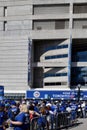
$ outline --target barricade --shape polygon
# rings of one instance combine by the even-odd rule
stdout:
[[[37,121],[38,121],[38,117],[34,117],[30,122],[30,130],[37,130],[38,126]]]
[[[58,113],[57,117],[56,118],[56,129],[70,126],[72,122],[71,119],[71,113],[65,112],[61,113]]]
[[[45,129],[47,125],[47,123],[46,116],[42,115],[44,116],[41,115],[40,117],[34,117],[30,122],[30,130],[45,130]]]
[[[44,126],[39,124],[38,125],[38,121],[40,117],[36,117],[31,120],[30,125],[30,130],[58,130],[58,129],[67,127],[71,126],[73,121],[72,122],[72,118],[71,115],[72,117],[71,113],[65,112],[61,112],[63,113],[59,113],[54,116],[52,115],[50,115],[50,119],[48,123],[47,116],[44,116],[45,120],[46,120],[46,124]]]
[[[49,129],[52,130],[58,130],[58,129],[70,126],[72,122],[71,119],[71,113],[65,112],[60,113],[56,114],[53,118],[51,116],[51,122],[49,122]]]

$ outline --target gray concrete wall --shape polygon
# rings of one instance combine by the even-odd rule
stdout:
[[[87,0],[72,0],[74,1],[68,0],[0,0],[0,81],[1,85],[4,85],[6,90],[10,89],[14,91],[14,87],[16,91],[17,90],[24,90],[28,89],[28,80],[27,82],[28,77],[27,73],[28,73],[28,44],[28,38],[29,38],[34,41],[35,40],[53,40],[58,39],[56,40],[63,39],[70,39],[71,33],[73,39],[78,38],[86,38],[87,40],[87,29],[83,30],[85,29],[79,28],[84,24],[86,24],[86,21],[81,21],[78,19],[87,19],[87,14],[73,14],[73,4],[86,3],[87,5]],[[70,57],[63,59],[59,59],[47,61],[44,60],[44,55],[40,57],[40,61],[39,61],[35,63],[33,61],[33,67],[50,67],[68,67],[68,58]],[[67,82],[68,81],[68,77],[67,76],[63,78],[62,77],[58,78],[48,78],[42,80],[45,82],[55,81],[53,82],[60,81],[64,88],[69,86],[64,86]],[[65,21],[65,28],[60,29],[56,30],[54,21],[57,20],[69,21],[69,23]],[[68,53],[68,49],[64,49],[64,50],[58,52],[54,51],[48,52],[47,54],[48,56],[51,52],[53,55],[61,53]],[[40,25],[45,29],[40,30],[36,30],[36,29],[38,25]],[[73,20],[74,22],[74,30],[73,27]],[[51,21],[49,22],[42,22],[44,21]],[[33,26],[34,30],[31,30]],[[78,66],[82,65],[84,64],[78,64],[80,65]],[[67,43],[70,44],[70,41]],[[33,80],[33,75],[32,78]],[[55,86],[58,87],[60,86]]]
[[[28,38],[32,37],[29,34],[32,28],[32,21],[30,16],[32,13],[32,6],[28,0],[4,0],[0,0],[0,85],[6,86],[5,87],[5,92],[10,91],[11,93],[15,91],[16,93],[20,91],[23,92],[25,92],[28,88],[29,90],[28,81],[28,42],[29,44]]]
[[[11,90],[22,90],[20,89],[24,90],[28,88],[27,80],[28,70],[28,39],[27,41],[25,37],[25,39],[21,37],[15,37],[11,38],[7,37],[8,38],[2,39],[0,37],[0,85],[4,85],[5,86],[5,90],[8,90],[9,86]]]
[[[21,16],[26,15],[30,15],[32,12],[32,6],[31,5],[27,5],[25,2],[25,5],[12,6],[8,6],[7,12],[8,14],[8,16],[14,16],[23,15]]]
[[[23,20],[19,21],[8,21],[7,26],[7,30],[10,31],[14,31],[17,30],[15,31],[19,30],[21,31],[22,30],[31,30],[32,29],[31,25],[31,21],[27,20]]]
[[[3,7],[0,7],[0,17],[3,17]]]

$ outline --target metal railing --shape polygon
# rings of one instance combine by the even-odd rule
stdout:
[[[77,118],[73,119],[72,116],[72,114],[68,112],[61,112],[63,113],[58,113],[55,115],[49,115],[49,120],[48,119],[47,120],[48,116],[44,115],[46,116],[41,115],[43,116],[33,118],[30,122],[30,130],[58,130],[58,129],[71,126],[72,124],[76,119]],[[45,122],[43,125],[42,119],[44,119],[44,123]]]

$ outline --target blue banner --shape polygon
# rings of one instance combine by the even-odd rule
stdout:
[[[4,86],[0,86],[0,100],[3,100],[4,96]]]
[[[78,100],[78,90],[28,90],[26,93],[26,98],[31,99],[52,99],[67,100]],[[83,90],[85,91],[81,90],[80,93],[80,100],[87,100],[87,91]]]
[[[53,90],[55,91],[43,90],[30,90],[26,92],[26,98],[30,98],[30,99],[34,98],[41,99],[41,98],[46,99],[52,99],[50,98],[55,99],[72,99],[76,98],[76,91],[70,90],[72,91],[66,90],[68,91],[57,91]]]

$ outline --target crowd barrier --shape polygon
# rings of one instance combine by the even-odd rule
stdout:
[[[30,122],[30,130],[38,130],[38,122],[37,124],[38,120],[38,117],[34,117]]]
[[[71,119],[71,113],[65,112],[63,113],[58,113],[58,115],[56,117],[56,129],[64,127],[70,126],[72,122]]]
[[[59,113],[54,116],[55,115],[45,116],[44,115],[45,121],[45,125],[40,124],[42,125],[40,125],[38,122],[38,121],[40,117],[36,117],[31,120],[30,125],[30,130],[59,130],[57,129],[68,127],[72,125],[72,124],[76,119],[77,118],[73,119],[72,116],[71,118],[72,114],[67,112],[62,112],[64,113]]]

